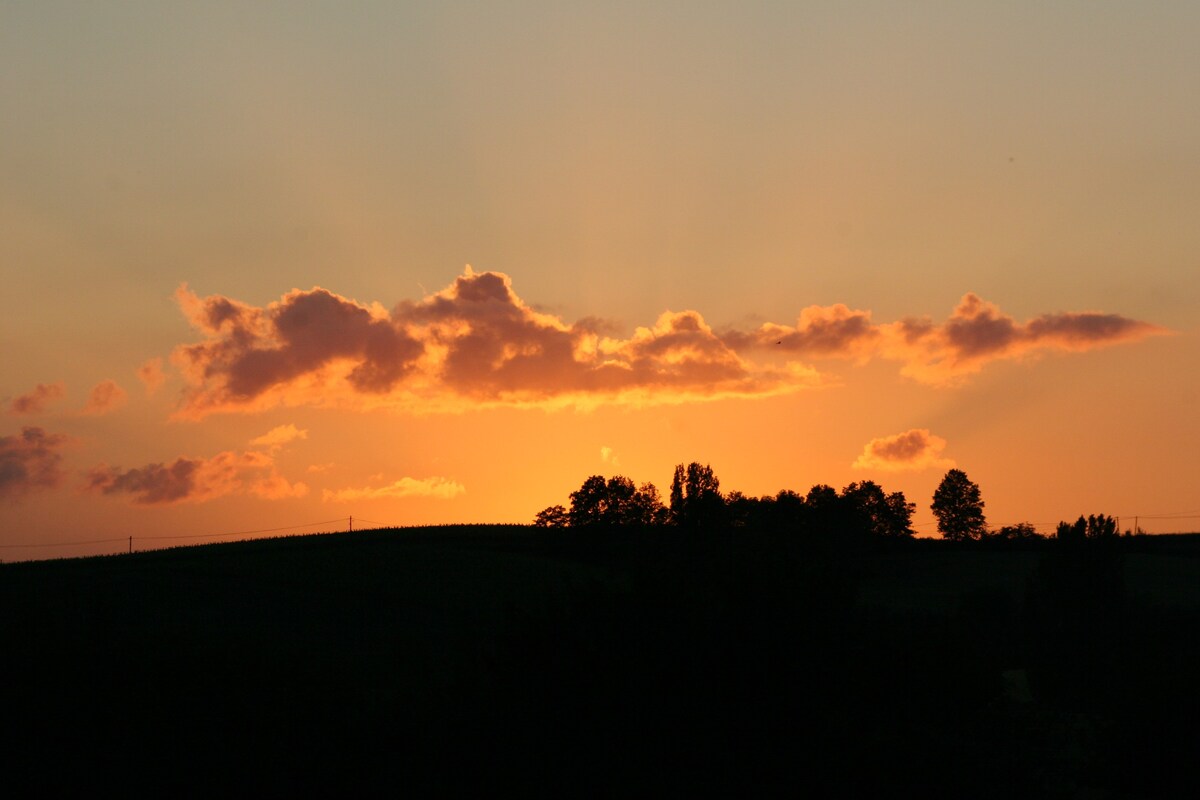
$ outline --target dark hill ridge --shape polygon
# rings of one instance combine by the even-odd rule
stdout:
[[[439,789],[515,785],[541,793],[600,793],[632,786],[692,791],[813,789],[974,796],[1166,795],[1176,779],[1194,778],[1191,683],[1199,665],[1200,537],[1142,537],[1104,555],[1063,555],[1050,543],[1016,548],[913,541],[843,550],[768,533],[568,532],[516,526],[448,526],[259,540],[99,558],[1,565],[0,598],[5,649],[3,710],[15,743],[6,752],[6,774],[42,785],[107,782],[194,794],[232,786],[286,793],[317,787]]]

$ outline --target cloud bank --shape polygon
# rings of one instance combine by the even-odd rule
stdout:
[[[57,487],[63,479],[61,450],[68,440],[66,436],[49,433],[39,427],[24,427],[19,435],[0,437],[0,500],[11,500],[19,498],[32,491]]]
[[[292,291],[262,308],[219,295],[199,297],[183,285],[176,294],[180,307],[202,340],[176,347],[171,359],[187,383],[176,417],[197,419],[218,412],[258,411],[269,407],[306,405],[439,411],[491,406],[590,407],[605,403],[635,405],[773,395],[821,385],[821,374],[793,357],[900,361],[902,374],[929,384],[952,383],[994,361],[1050,351],[1080,351],[1139,339],[1163,331],[1150,324],[1115,315],[1092,312],[1048,314],[1021,324],[973,294],[967,294],[944,324],[916,318],[881,324],[872,322],[870,312],[839,305],[804,308],[794,326],[769,323],[752,332],[716,333],[696,310],[663,312],[652,326],[638,327],[629,338],[613,337],[611,324],[589,318],[569,324],[556,316],[536,311],[516,295],[507,276],[493,272],[477,273],[469,269],[450,286],[417,302],[403,301],[389,311],[378,304],[366,305],[321,288]]]
[[[422,479],[404,477],[388,485],[379,487],[347,488],[335,491],[325,490],[322,499],[327,502],[342,502],[391,498],[420,497],[430,497],[442,499],[451,499],[467,491],[463,485],[443,477],[433,477]]]
[[[947,469],[954,466],[954,462],[941,456],[947,440],[933,434],[927,429],[911,429],[903,433],[871,440],[851,466],[855,469],[884,470],[889,471],[916,470],[931,468]]]

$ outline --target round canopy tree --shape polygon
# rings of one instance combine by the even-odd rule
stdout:
[[[986,531],[986,522],[983,511],[984,504],[978,485],[971,481],[963,471],[951,468],[945,475],[934,494],[931,509],[938,520],[938,530],[945,539],[956,541],[982,538]]]

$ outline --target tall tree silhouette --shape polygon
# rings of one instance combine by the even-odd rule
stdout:
[[[1115,538],[1118,534],[1116,520],[1111,516],[1107,516],[1103,514],[1097,515],[1089,515],[1087,519],[1087,538],[1098,540],[1107,540]]]
[[[670,518],[673,523],[688,528],[710,527],[720,523],[724,510],[724,499],[719,490],[719,481],[710,466],[692,462],[686,466],[676,465],[670,493]]]
[[[963,471],[951,468],[946,474],[934,493],[931,508],[937,519],[939,531],[946,540],[961,541],[982,538],[986,532],[986,521],[983,511],[984,504],[978,485],[971,481]]]
[[[677,464],[674,469],[669,498],[669,513],[672,522],[679,524],[682,515],[685,500],[684,495],[684,487],[686,479],[685,465]]]
[[[1056,538],[1064,542],[1077,543],[1087,540],[1109,540],[1117,537],[1117,523],[1113,517],[1100,514],[1086,517],[1080,516],[1074,523],[1060,522],[1057,527]]]

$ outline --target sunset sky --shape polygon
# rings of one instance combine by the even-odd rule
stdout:
[[[527,522],[595,474],[620,474],[667,489],[676,462],[710,463],[725,489],[756,495],[871,479],[917,503],[918,532],[933,535],[930,495],[951,465],[981,485],[989,524],[1038,523],[1103,512],[1154,532],[1200,530],[1200,11],[1198,3],[709,3],[118,3],[2,2],[0,18],[0,559],[12,560],[122,551],[125,537],[143,549],[262,529],[329,530],[347,516],[378,523]]]

